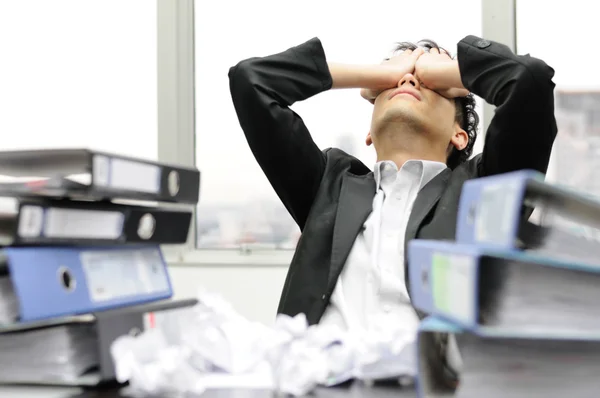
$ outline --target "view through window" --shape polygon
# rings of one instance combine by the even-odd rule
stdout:
[[[555,112],[559,131],[554,147],[547,180],[572,187],[595,196],[600,195],[600,178],[596,172],[600,163],[600,77],[598,73],[595,51],[591,46],[590,39],[596,37],[597,16],[595,3],[582,0],[546,3],[530,0],[517,0],[517,48],[520,53],[528,53],[545,61],[555,70]],[[545,11],[542,19],[539,14],[541,5]]]
[[[201,202],[198,208],[198,244],[199,248],[224,249],[245,247],[275,249],[294,249],[299,235],[299,230],[280,202],[253,158],[240,127],[230,97],[227,74],[230,67],[243,59],[282,51],[316,36],[321,39],[328,59],[336,62],[359,63],[378,63],[391,52],[396,42],[431,39],[455,54],[458,41],[468,34],[481,35],[481,0],[428,0],[415,3],[402,0],[375,0],[358,7],[349,7],[347,2],[339,0],[324,1],[306,0],[291,8],[290,3],[272,0],[239,1],[232,2],[195,2],[196,86],[196,122],[197,162],[202,174]],[[375,162],[374,150],[364,144],[369,127],[372,106],[360,98],[358,90],[325,92],[292,107],[304,120],[317,144],[323,149],[334,146],[354,155],[370,166]]]

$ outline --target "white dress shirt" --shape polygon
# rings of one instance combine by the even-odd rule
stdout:
[[[328,306],[319,324],[333,324],[345,330],[360,333],[365,332],[381,323],[386,318],[393,319],[393,323],[416,335],[419,319],[411,305],[405,283],[404,260],[404,244],[405,232],[411,211],[419,190],[447,167],[444,163],[431,161],[409,160],[399,170],[393,161],[381,161],[375,165],[374,174],[376,186],[372,212],[366,220],[353,245],[337,283]]]

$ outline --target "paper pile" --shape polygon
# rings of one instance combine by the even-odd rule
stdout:
[[[292,318],[281,314],[272,327],[249,321],[241,316],[227,303],[217,296],[205,293],[200,295],[198,304],[179,321],[179,336],[166,335],[159,329],[148,330],[137,336],[123,336],[116,340],[111,349],[116,368],[118,382],[130,382],[130,395],[156,394],[174,396],[190,393],[198,394],[209,388],[255,387],[272,389],[285,394],[304,395],[318,386],[331,386],[353,379],[371,380],[395,378],[402,376],[415,376],[416,371],[414,345],[416,336],[383,319],[368,332],[352,335],[335,327],[309,326],[303,313]]]

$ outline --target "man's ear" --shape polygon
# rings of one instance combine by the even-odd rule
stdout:
[[[372,139],[371,134],[369,131],[366,138],[366,145],[368,146],[372,145]]]
[[[456,123],[455,126],[455,130],[450,142],[452,146],[453,146],[458,150],[463,150],[468,144],[469,138],[467,133]]]

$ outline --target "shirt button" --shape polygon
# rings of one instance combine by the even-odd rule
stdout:
[[[387,313],[391,312],[391,306],[389,305],[384,305],[383,310],[386,314]]]

